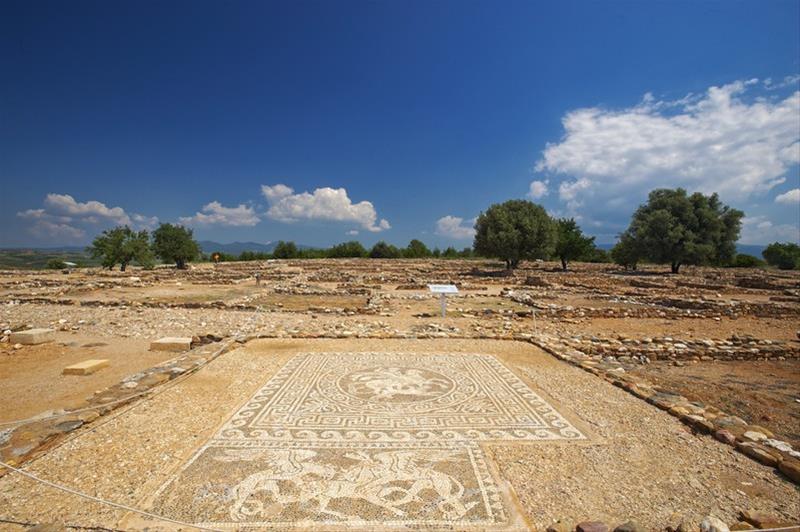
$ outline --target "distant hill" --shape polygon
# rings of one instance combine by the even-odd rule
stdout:
[[[99,265],[100,261],[92,258],[85,252],[85,248],[80,246],[73,246],[69,247],[49,248],[12,248],[0,249],[0,269],[40,269],[45,268],[49,260],[56,259],[63,261],[76,263],[79,267]]]
[[[199,241],[198,243],[203,253],[209,254],[217,251],[228,254],[234,255],[238,255],[245,251],[268,253],[272,253],[278,242],[259,243],[255,242],[236,242],[224,244],[212,241]],[[313,247],[299,244],[296,246],[300,249],[311,249]]]

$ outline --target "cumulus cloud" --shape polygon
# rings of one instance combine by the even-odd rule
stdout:
[[[91,230],[96,232],[99,228],[115,225],[127,225],[135,229],[151,229],[157,225],[158,217],[150,217],[135,213],[129,214],[121,207],[109,207],[104,203],[93,200],[85,202],[77,201],[72,195],[51,193],[46,195],[43,204],[43,208],[33,209],[18,212],[17,216],[31,222],[28,231],[37,238],[45,240],[62,241],[66,240],[73,241],[81,240],[86,236],[87,232],[84,228],[88,226],[96,226]]]
[[[800,204],[800,188],[795,188],[777,196],[775,200],[776,203],[792,205],[793,204]]]
[[[353,203],[344,188],[335,189],[328,187],[318,188],[311,192],[295,193],[293,189],[283,184],[277,184],[272,186],[262,185],[262,193],[269,205],[266,215],[271,219],[288,223],[304,220],[319,220],[356,223],[365,230],[372,232],[378,232],[392,228],[386,219],[379,219],[372,203],[368,201]]]
[[[193,225],[206,226],[215,225],[233,227],[252,227],[259,223],[260,219],[252,207],[242,204],[235,207],[226,207],[217,201],[214,201],[207,204],[198,212],[193,216],[180,218],[181,223],[188,225]]]
[[[778,241],[784,242],[788,241],[800,243],[800,226],[789,224],[775,224],[764,216],[745,217],[742,221],[742,229],[739,242],[746,244],[761,244]]]
[[[530,197],[533,199],[540,199],[548,194],[548,188],[549,180],[535,180],[530,183],[528,195]]]
[[[473,219],[465,222],[464,218],[448,215],[437,220],[435,234],[454,239],[470,239],[474,237],[475,231],[474,227],[475,220]]]
[[[800,90],[782,99],[744,98],[758,80],[747,80],[710,88],[705,93],[671,101],[659,100],[649,93],[634,107],[617,110],[596,107],[573,110],[562,119],[565,133],[561,141],[547,145],[535,167],[537,171],[571,177],[559,187],[560,199],[575,206],[580,205],[582,195],[594,195],[599,199],[624,195],[641,197],[652,188],[682,186],[692,191],[719,192],[723,199],[744,199],[767,191],[785,181],[785,173],[800,160]]]
[[[30,229],[31,234],[38,238],[45,239],[50,239],[66,241],[74,241],[81,240],[86,236],[86,232],[82,229],[63,223],[59,223],[46,220],[38,220]]]
[[[45,207],[48,213],[74,218],[78,218],[86,221],[90,223],[96,223],[102,220],[107,220],[120,225],[132,225],[131,219],[125,211],[120,207],[115,207],[109,208],[105,204],[98,201],[90,201],[83,203],[76,201],[71,195],[50,193],[46,197],[44,201]]]

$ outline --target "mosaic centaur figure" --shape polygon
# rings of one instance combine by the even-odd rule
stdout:
[[[432,498],[445,519],[455,520],[464,516],[477,502],[464,503],[462,499],[465,492],[464,486],[452,476],[434,469],[433,463],[452,459],[452,452],[444,450],[415,451],[409,450],[381,451],[372,456],[362,451],[344,454],[344,458],[355,461],[353,465],[338,468],[313,461],[318,453],[310,450],[228,450],[226,456],[217,458],[225,461],[256,460],[267,462],[268,467],[243,479],[233,490],[234,503],[229,512],[234,520],[241,521],[252,517],[269,518],[286,505],[317,502],[317,512],[345,520],[360,519],[360,516],[347,515],[329,508],[330,502],[337,498],[359,499],[379,507],[398,517],[407,515],[401,507],[412,502],[424,502],[419,493],[430,489],[437,495]],[[271,499],[273,504],[264,506],[264,495]]]

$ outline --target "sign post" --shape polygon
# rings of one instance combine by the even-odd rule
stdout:
[[[458,289],[455,285],[433,284],[429,284],[428,287],[431,293],[436,293],[440,294],[441,315],[442,319],[446,317],[446,294],[458,294]]]

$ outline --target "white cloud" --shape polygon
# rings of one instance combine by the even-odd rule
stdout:
[[[540,199],[548,194],[548,188],[549,180],[539,181],[541,180],[535,180],[530,183],[528,196],[534,199]]]
[[[777,196],[775,199],[776,203],[786,204],[790,205],[795,204],[800,204],[800,188],[795,188]]]
[[[82,229],[71,226],[67,224],[54,222],[40,219],[34,225],[30,227],[30,231],[35,237],[48,240],[69,241],[74,241],[81,240],[86,236],[86,232]]]
[[[437,220],[435,234],[454,239],[469,239],[474,237],[475,231],[474,227],[475,219],[465,222],[464,218],[448,215]]]
[[[682,186],[692,191],[719,192],[723,199],[745,199],[752,195],[762,193],[785,181],[785,175],[791,166],[800,162],[800,91],[776,102],[758,98],[748,104],[742,97],[757,80],[747,80],[710,88],[703,95],[690,95],[678,101],[660,101],[648,92],[639,105],[624,109],[581,108],[567,113],[563,119],[565,134],[560,142],[548,144],[536,166],[537,171],[570,176],[574,179],[559,187],[561,200],[580,206],[582,196],[595,195],[595,204],[623,194],[640,199],[651,188]]]
[[[87,235],[86,226],[97,226],[91,229],[95,233],[100,228],[112,225],[127,225],[135,229],[152,229],[158,224],[158,217],[150,217],[134,213],[129,215],[122,207],[109,207],[104,203],[97,201],[78,202],[72,195],[51,193],[46,195],[43,208],[25,210],[17,213],[18,217],[33,222],[28,229],[37,239],[50,240],[60,242],[65,240],[74,241],[81,240]]]
[[[71,195],[50,193],[46,197],[44,201],[47,213],[55,215],[60,215],[73,218],[78,218],[91,223],[96,223],[102,220],[107,220],[120,225],[132,225],[131,219],[125,211],[120,207],[115,207],[109,208],[105,204],[98,201],[90,201],[83,203],[76,201]]]
[[[378,232],[392,228],[384,218],[379,220],[373,204],[368,201],[353,203],[348,196],[347,191],[343,188],[334,189],[329,187],[317,188],[312,193],[306,192],[295,194],[293,189],[283,184],[277,184],[272,186],[262,185],[262,193],[270,205],[266,215],[270,218],[278,221],[291,223],[301,220],[321,220],[356,223],[364,229],[371,232]]]
[[[764,216],[753,216],[751,217],[745,217],[742,221],[742,230],[739,242],[745,244],[764,244],[779,241],[783,242],[788,241],[800,243],[800,226],[789,224],[775,224]]]
[[[138,228],[150,230],[155,229],[159,222],[159,218],[155,216],[150,217],[135,213],[130,216],[134,223]]]
[[[273,186],[261,185],[262,193],[267,200],[271,203],[293,194],[293,189],[283,184],[277,184]]]
[[[350,230],[345,234],[349,235],[354,236],[359,234],[359,231],[357,230]]]
[[[259,223],[260,219],[252,207],[242,204],[235,207],[226,207],[217,201],[214,201],[207,204],[198,212],[194,216],[188,217],[181,217],[180,220],[183,224],[190,225],[199,225],[203,226],[216,225],[234,227],[239,227],[243,226],[250,227],[254,226]]]

